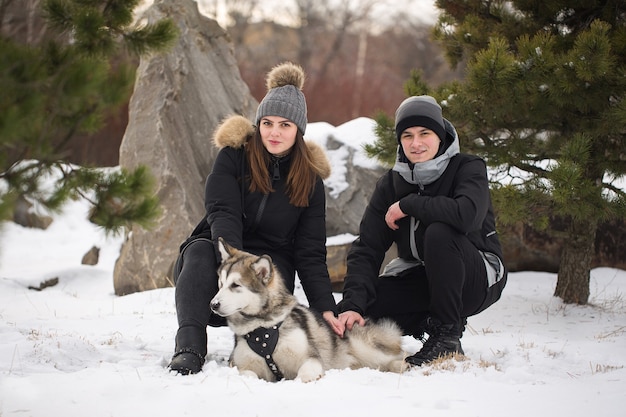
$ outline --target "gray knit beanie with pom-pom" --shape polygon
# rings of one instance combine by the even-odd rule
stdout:
[[[307,109],[305,97],[302,91],[305,78],[304,70],[300,66],[287,62],[278,65],[271,70],[267,75],[266,80],[266,84],[268,91],[257,108],[255,123],[258,126],[260,119],[266,116],[274,116],[283,117],[294,122],[301,132],[305,133],[307,122]]]

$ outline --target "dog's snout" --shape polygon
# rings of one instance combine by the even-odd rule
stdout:
[[[220,308],[220,304],[219,300],[212,300],[210,303],[210,308],[215,312]]]

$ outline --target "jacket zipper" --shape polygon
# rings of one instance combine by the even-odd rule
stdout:
[[[268,194],[264,194],[258,209],[253,226],[252,227],[252,231],[256,230],[261,221],[261,219],[265,209],[267,201],[269,197],[269,192]],[[272,158],[273,168],[272,185],[281,178],[280,173],[279,158]]]
[[[410,244],[411,252],[414,258],[423,265],[424,261],[421,258],[417,248],[416,241],[416,232],[421,222],[412,216],[410,219]],[[421,182],[417,183],[419,190],[418,195],[420,195],[424,189],[424,187]],[[414,175],[414,171],[412,171],[412,176]]]

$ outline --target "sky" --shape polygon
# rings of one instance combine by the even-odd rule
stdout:
[[[115,297],[112,272],[124,238],[107,236],[85,219],[89,207],[83,200],[70,203],[47,230],[28,229],[7,222],[0,232],[0,417],[132,417],[212,416],[245,417],[382,416],[475,417],[581,416],[622,417],[626,408],[626,271],[609,268],[595,268],[590,275],[590,305],[566,305],[553,296],[556,274],[539,272],[512,272],[500,302],[469,320],[462,342],[466,356],[461,360],[450,360],[396,374],[369,369],[334,369],[315,382],[285,381],[270,383],[241,375],[226,363],[233,345],[233,335],[228,328],[208,328],[208,357],[201,374],[186,376],[173,374],[166,369],[172,354],[177,326],[173,287]],[[306,137],[324,144],[329,134],[355,148],[362,142],[373,139],[373,120],[360,118],[338,127],[315,123],[309,125]],[[345,159],[338,153],[331,158],[336,175],[328,180],[328,187],[339,191],[346,183],[340,172]],[[94,245],[100,247],[100,262],[95,266],[81,265],[82,256]],[[405,336],[402,342],[407,355],[420,349],[420,342]],[[52,278],[58,278],[58,284],[39,291],[31,289]],[[329,244],[342,243],[355,237],[346,235],[329,237]],[[295,294],[306,305],[300,285]]]
[[[393,23],[392,19],[398,19],[398,16],[423,23],[434,24],[438,15],[438,10],[435,6],[434,0],[375,0],[373,5],[371,15],[374,21],[387,25]],[[277,23],[288,25],[294,25],[292,9],[296,1],[274,0],[260,0],[256,19],[265,20],[270,19]],[[229,23],[224,7],[228,0],[193,0],[197,2],[201,13],[213,17],[225,28]],[[348,0],[348,5],[358,9],[360,4],[368,3],[372,0]],[[142,11],[153,4],[154,0],[142,0],[137,10]],[[329,0],[328,4],[341,2],[345,4],[346,0]]]

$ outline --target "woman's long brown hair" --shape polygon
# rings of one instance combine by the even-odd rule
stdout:
[[[296,136],[295,143],[290,152],[291,164],[287,181],[287,187],[286,191],[292,205],[299,207],[307,207],[315,186],[317,174],[314,170],[310,152],[304,140],[302,133],[298,130]],[[251,178],[249,190],[252,192],[259,192],[267,194],[273,191],[270,179],[269,166],[271,162],[271,154],[267,151],[263,145],[258,127],[245,147],[250,166]]]

